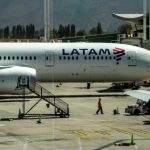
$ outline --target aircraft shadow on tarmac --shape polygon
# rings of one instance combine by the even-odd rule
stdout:
[[[142,113],[137,115],[133,114],[130,114],[126,113],[122,115],[127,116],[132,116],[130,117],[139,116],[149,116],[150,114],[149,113],[143,114]]]
[[[20,119],[17,117],[15,117],[11,118],[13,117],[9,117],[5,118],[7,117],[3,118],[0,118],[0,122],[3,121],[7,121],[20,120],[20,121],[23,120],[38,120],[39,119],[39,115],[41,114],[35,114],[37,115],[33,114],[30,114],[24,117],[25,118]],[[60,119],[58,118],[64,119],[61,117],[47,114],[45,114],[41,116],[41,119],[45,119],[43,120],[48,119]]]
[[[113,86],[108,88],[103,88],[99,90],[95,91],[99,93],[105,92],[103,93],[107,92],[105,93],[112,92],[124,92],[124,88],[122,88]],[[87,87],[77,87],[75,88],[82,89],[87,89]],[[94,87],[89,88],[92,89]]]
[[[110,87],[106,89],[97,90],[98,93],[103,93],[101,92],[105,93],[106,91],[106,93],[111,92],[124,92],[124,89],[122,88],[120,88],[113,86],[111,87]]]
[[[145,120],[147,121],[143,121],[144,125],[150,125],[150,120]]]
[[[106,89],[99,90],[96,92],[100,93],[105,92],[103,93],[107,92],[105,93],[110,92],[124,92],[128,89],[129,90],[137,90],[141,87],[139,86],[125,86],[127,85],[120,86],[116,86],[114,85]]]

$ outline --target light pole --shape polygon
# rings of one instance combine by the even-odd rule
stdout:
[[[143,0],[143,10],[144,14],[143,21],[143,29],[144,37],[144,41],[148,40],[147,39],[147,0]]]
[[[44,41],[46,42],[50,41],[53,37],[53,0],[44,0]]]

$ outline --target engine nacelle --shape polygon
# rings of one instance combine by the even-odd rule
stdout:
[[[36,70],[32,68],[27,67],[23,67],[13,66],[15,67],[1,69],[0,72],[0,94],[21,94],[25,91],[23,91],[23,88],[21,88],[20,84],[29,84],[27,85],[31,88],[29,89],[33,89],[35,88],[36,76]],[[28,93],[29,93],[28,89],[27,91],[24,92]]]

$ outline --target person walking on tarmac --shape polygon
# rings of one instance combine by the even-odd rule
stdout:
[[[97,116],[99,112],[100,110],[102,115],[103,113],[104,115],[103,110],[101,102],[101,98],[99,98],[97,105],[98,106],[98,110],[96,112]]]

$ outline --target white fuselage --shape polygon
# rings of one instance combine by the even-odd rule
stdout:
[[[37,81],[64,82],[104,82],[127,81],[131,81],[150,80],[150,51],[137,47],[126,45],[119,44],[101,43],[0,43],[0,65],[1,69],[4,67],[19,66],[33,68],[36,70],[36,75]]]

